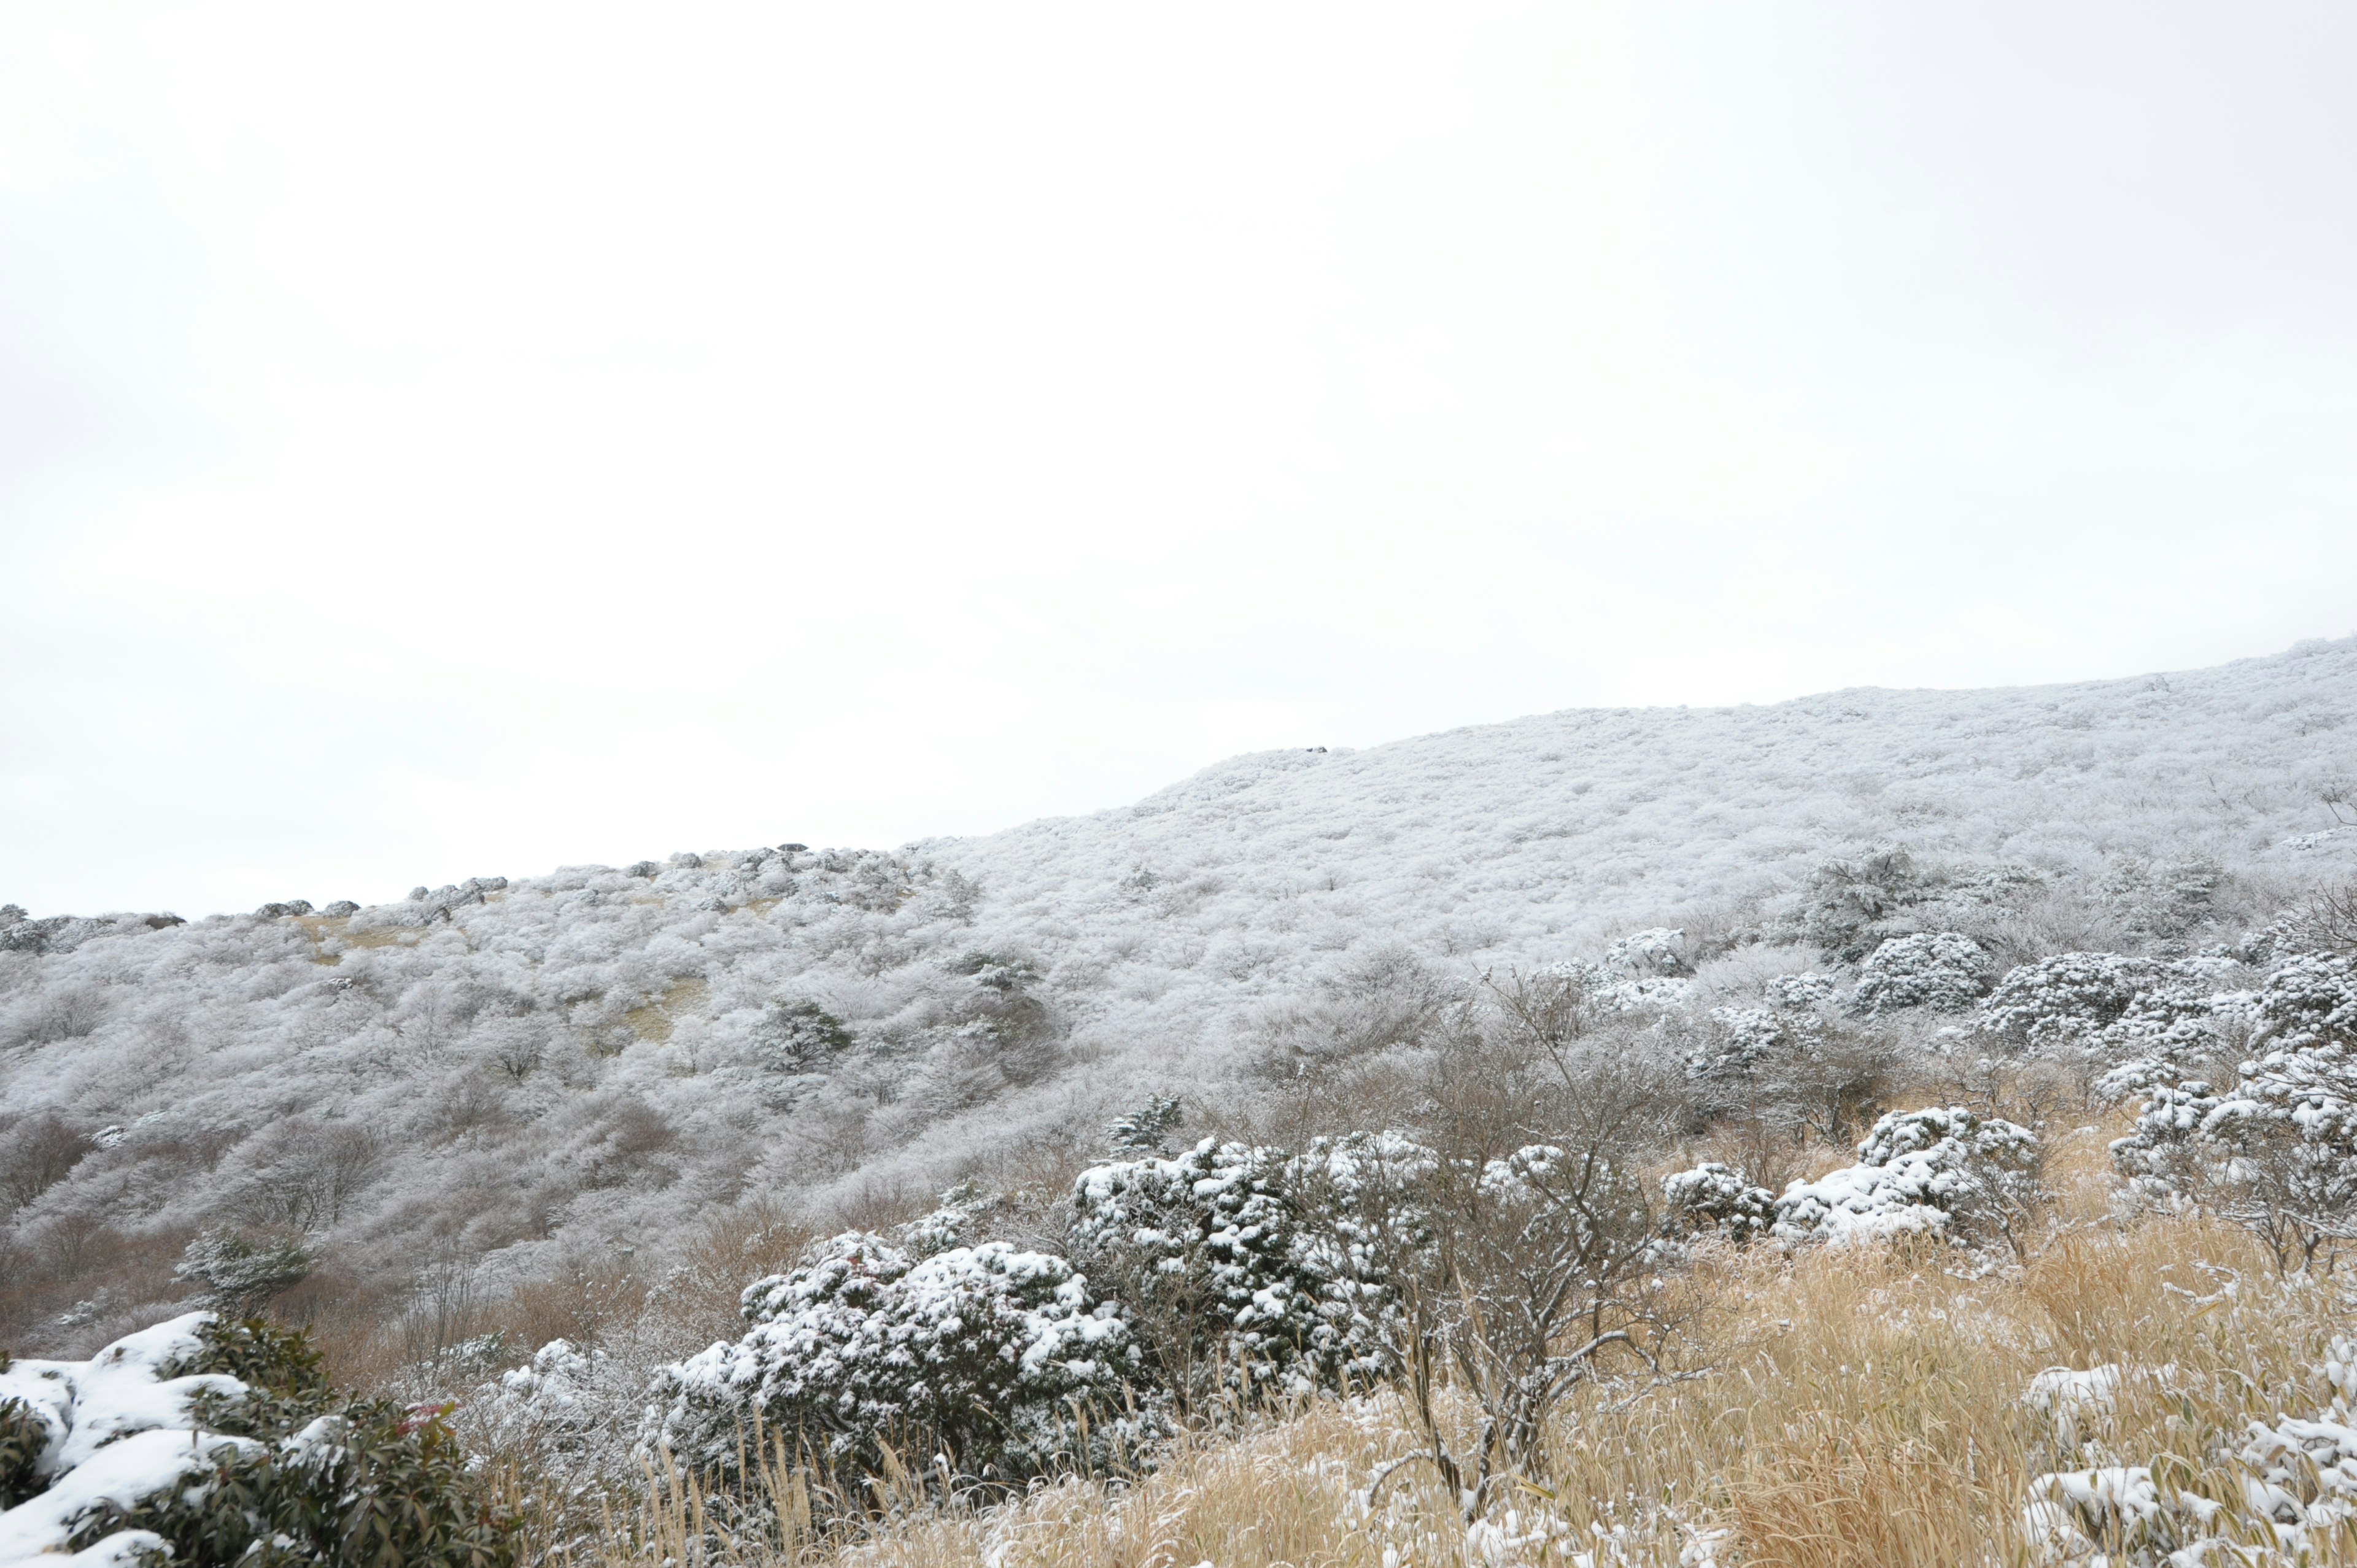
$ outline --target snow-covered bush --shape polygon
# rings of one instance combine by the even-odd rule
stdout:
[[[1167,1155],[1168,1136],[1178,1128],[1183,1119],[1183,1106],[1176,1096],[1150,1095],[1143,1106],[1117,1117],[1107,1128],[1107,1138],[1113,1149],[1121,1154]]]
[[[57,1561],[51,1554],[79,1553],[72,1562],[126,1565],[167,1560],[180,1568],[244,1568],[305,1563],[419,1564],[419,1568],[503,1568],[514,1563],[513,1524],[469,1471],[439,1410],[340,1399],[326,1384],[300,1336],[193,1313],[119,1339],[85,1362],[0,1359],[0,1562]]]
[[[1349,1262],[1305,1235],[1303,1201],[1344,1208],[1363,1150],[1356,1141],[1316,1147],[1297,1161],[1279,1150],[1207,1139],[1175,1157],[1108,1162],[1089,1168],[1075,1182],[1070,1233],[1075,1258],[1128,1307],[1165,1382],[1196,1399],[1219,1381],[1245,1391],[1302,1391],[1365,1372]]]
[[[2222,1094],[2200,1079],[2153,1084],[2131,1134],[2112,1144],[2112,1158],[2134,1192],[2148,1201],[2201,1206],[2249,1228],[2273,1249],[2280,1265],[2306,1264],[2323,1251],[2357,1239],[2357,1064],[2341,1047],[2274,1053],[2246,1066],[2240,1081]]]
[[[1955,932],[1922,932],[1884,940],[1864,962],[1853,996],[1859,1010],[1873,1015],[1922,1006],[1943,1013],[1961,1012],[1972,1006],[1985,991],[1988,959],[1974,940]]]
[[[1684,929],[1655,927],[1636,930],[1610,944],[1604,961],[1607,967],[1620,973],[1635,977],[1679,975],[1688,968],[1682,951],[1686,935]]]
[[[1905,847],[1883,847],[1854,859],[1835,858],[1824,861],[1809,875],[1791,919],[1796,934],[1835,959],[1853,962],[1864,957],[1888,929],[1883,923],[1926,897],[1931,888]]]
[[[1665,1219],[1674,1234],[1712,1230],[1740,1242],[1766,1233],[1775,1216],[1776,1195],[1750,1182],[1740,1172],[1720,1162],[1709,1162],[1663,1177]]]
[[[1859,1163],[1811,1181],[1794,1181],[1776,1201],[1772,1234],[1788,1242],[1820,1240],[1837,1243],[1920,1234],[1968,1244],[1991,1230],[2011,1235],[2016,1214],[2037,1196],[2038,1144],[2033,1133],[2014,1123],[1954,1106],[1882,1116],[1859,1147]]]
[[[1840,983],[1833,976],[1813,972],[1773,975],[1761,983],[1761,993],[1768,1005],[1781,1011],[1815,1011],[1830,1005],[1838,993]]]
[[[1767,1008],[1714,1007],[1707,1016],[1710,1027],[1687,1054],[1687,1072],[1693,1078],[1746,1077],[1771,1058],[1804,1050],[1819,1035],[1812,1016],[1785,1014]]]
[[[748,1333],[658,1371],[642,1436],[694,1470],[731,1474],[746,1454],[775,1443],[836,1466],[871,1472],[882,1466],[885,1447],[913,1455],[942,1454],[963,1477],[1013,1483],[1069,1462],[1114,1458],[1145,1434],[1130,1408],[1143,1369],[1125,1317],[1062,1258],[996,1242],[953,1249],[920,1260],[872,1235],[849,1231],[820,1245],[802,1267],[748,1285],[742,1301]]]
[[[2101,1032],[2103,1053],[2111,1058],[2186,1063],[2239,1056],[2259,1021],[2259,996],[2251,991],[2220,990],[2221,971],[2233,972],[2238,965],[2191,959],[2169,965],[2169,973],[2136,994],[2123,1013]]]
[[[2175,977],[2161,961],[2106,952],[2081,951],[2060,954],[2018,966],[2007,973],[1983,1002],[1975,1026],[1982,1032],[2031,1051],[2092,1053],[2099,1047],[2106,1028],[2125,1015],[2138,995]]]
[[[285,1235],[253,1237],[233,1227],[215,1227],[189,1243],[175,1271],[175,1278],[195,1287],[202,1306],[239,1318],[255,1314],[269,1301],[306,1279],[317,1265],[316,1258],[298,1237]]]
[[[2266,1240],[2287,1268],[2357,1238],[2357,966],[2350,959],[2312,953],[2293,955],[2276,967],[2256,996],[2226,998],[2255,1021],[2255,1040],[2266,1055],[2243,1063],[2234,1083],[2219,1092],[2208,1079],[2181,1074],[2169,1056],[2144,1057],[2099,1079],[2099,1090],[2116,1095],[2140,1089],[2146,1097],[2134,1132],[2111,1146],[2115,1166],[2147,1202],[2200,1205],[2244,1225]]]
[[[629,1484],[642,1476],[628,1419],[640,1409],[643,1380],[629,1376],[606,1352],[559,1338],[544,1345],[525,1366],[510,1369],[475,1391],[457,1413],[464,1435],[498,1452],[524,1457],[576,1481],[595,1479]]]
[[[2303,952],[2290,957],[2270,972],[2255,1005],[2263,1044],[2276,1049],[2304,1050],[2333,1046],[2357,1047],[2357,957]]]
[[[854,1036],[840,1019],[813,1001],[804,998],[777,1001],[768,1005],[751,1035],[755,1061],[767,1071],[791,1074],[813,1071],[855,1044]]]

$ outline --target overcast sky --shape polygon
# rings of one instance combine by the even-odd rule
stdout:
[[[43,913],[396,897],[412,884],[759,842],[884,844],[1122,803],[1239,750],[1351,745],[1579,704],[1764,702],[1845,684],[1978,686],[2198,666],[2356,629],[2357,8],[2135,5],[98,5],[79,0],[0,18],[0,894]]]

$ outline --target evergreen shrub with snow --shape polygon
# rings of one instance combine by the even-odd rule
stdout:
[[[1766,1233],[1775,1218],[1776,1195],[1752,1183],[1740,1172],[1720,1162],[1709,1162],[1663,1177],[1665,1219],[1673,1233],[1713,1230],[1740,1242]]]
[[[1017,1482],[1083,1457],[1101,1463],[1124,1452],[1149,1433],[1152,1416],[1136,1412],[1140,1361],[1125,1316],[1063,1258],[993,1241],[919,1258],[880,1238],[854,1230],[820,1244],[804,1265],[747,1287],[741,1309],[748,1332],[658,1371],[642,1435],[694,1470],[732,1475],[745,1455],[780,1444],[791,1460],[806,1456],[837,1471],[877,1472],[888,1447],[921,1471],[937,1454],[958,1474],[988,1482]]]
[[[1839,1243],[1919,1234],[1966,1244],[1993,1230],[2011,1234],[2015,1214],[2037,1197],[2038,1139],[2028,1128],[1960,1107],[1933,1108],[1880,1117],[1859,1148],[1859,1163],[1811,1181],[1794,1181],[1776,1201],[1771,1232],[1787,1242],[1819,1240]]]
[[[1921,932],[1885,940],[1864,962],[1853,995],[1858,1008],[1870,1015],[1922,1007],[1947,1014],[1970,1009],[1985,991],[1988,959],[1977,942],[1956,932]]]
[[[469,1469],[439,1409],[343,1398],[328,1387],[302,1337],[256,1322],[234,1324],[198,1312],[123,1337],[83,1362],[0,1359],[0,1563],[59,1560],[114,1565],[172,1563],[177,1568],[277,1568],[302,1563],[371,1568],[506,1568],[516,1561],[513,1521]]]
[[[2357,962],[2333,954],[2293,955],[2273,971],[2253,1006],[2261,1057],[2243,1063],[2234,1083],[2220,1090],[2208,1079],[2175,1074],[2164,1058],[2143,1058],[2106,1078],[2110,1086],[2141,1083],[2146,1096],[2135,1130],[2112,1146],[2113,1160],[2136,1192],[2150,1201],[2202,1206],[2246,1226],[2267,1242],[2284,1265],[2311,1262],[2320,1251],[2357,1239]]]
[[[1345,1250],[1321,1245],[1305,1223],[1304,1191],[1313,1177],[1341,1204],[1368,1151],[1363,1138],[1320,1144],[1297,1160],[1278,1150],[1207,1139],[1178,1155],[1106,1162],[1082,1173],[1073,1191],[1071,1235],[1075,1256],[1130,1308],[1167,1384],[1194,1399],[1222,1385],[1249,1393],[1332,1387],[1368,1370],[1360,1286]]]
[[[2080,951],[2059,954],[2017,966],[2004,976],[1982,1004],[1976,1027],[2019,1048],[2038,1052],[2093,1055],[2099,1050],[2106,1029],[2125,1016],[2139,994],[2152,990],[2172,978],[2170,968],[2159,961],[2109,952]]]

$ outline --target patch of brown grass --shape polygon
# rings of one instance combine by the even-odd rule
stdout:
[[[641,1041],[657,1044],[669,1042],[678,1018],[700,1006],[708,993],[708,983],[701,978],[686,977],[673,980],[661,996],[624,1013],[624,1020]]]

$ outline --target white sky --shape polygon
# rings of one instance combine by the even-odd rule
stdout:
[[[1846,683],[1983,685],[2201,665],[2356,628],[2357,11],[2343,5],[1124,6],[106,5],[78,0],[0,16],[0,889],[38,913],[397,897],[412,884],[765,841],[884,844],[1119,803],[1241,749],[1356,744],[1574,704],[1767,701]]]

